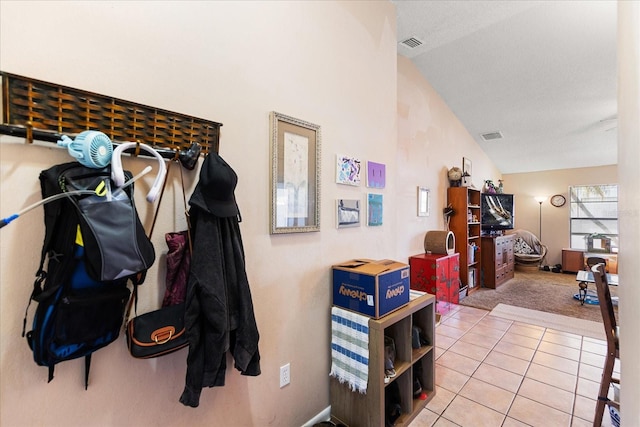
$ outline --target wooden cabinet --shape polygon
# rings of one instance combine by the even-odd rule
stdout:
[[[584,269],[585,264],[584,257],[584,251],[579,249],[562,249],[562,268],[563,272],[576,272]]]
[[[393,426],[407,426],[420,413],[435,394],[435,297],[429,294],[425,294],[412,300],[408,305],[381,318],[369,320],[369,359],[368,384],[366,394],[351,391],[347,383],[341,383],[335,378],[330,378],[331,419],[335,422],[344,424],[350,427],[381,427],[385,425],[385,391],[394,381],[399,388],[401,401],[401,415]],[[396,348],[396,358],[394,362],[395,376],[386,384],[384,377],[384,335],[393,338]],[[420,327],[429,344],[416,349],[412,347],[412,329],[414,325]],[[426,400],[416,399],[413,392],[414,374],[418,375],[423,391],[427,396]]]
[[[468,286],[469,294],[477,288],[480,282],[481,248],[480,242],[481,228],[480,220],[481,216],[480,207],[480,190],[464,187],[449,187],[447,191],[448,204],[453,208],[454,212],[450,217],[449,228],[455,235],[455,251],[460,254],[460,279],[463,286]]]
[[[484,278],[483,286],[494,289],[498,286],[514,277],[514,270],[515,266],[514,259],[514,249],[515,235],[506,235],[504,236],[492,236],[482,237],[481,249],[482,255],[482,266]]]
[[[410,288],[436,295],[436,299],[439,305],[443,302],[458,304],[459,300],[460,282],[460,271],[459,253],[450,255],[434,254],[420,254],[409,257],[410,273]]]
[[[613,253],[591,252],[586,252],[581,249],[562,249],[562,268],[563,272],[576,272],[586,268],[588,257],[599,257],[604,259],[606,264],[606,270],[608,273],[617,274],[617,254]]]

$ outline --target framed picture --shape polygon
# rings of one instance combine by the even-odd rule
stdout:
[[[383,194],[377,194],[369,193],[367,196],[367,226],[381,226],[383,223]]]
[[[417,216],[422,217],[429,216],[429,189],[423,187],[417,186]]]
[[[376,188],[380,189],[385,188],[386,182],[386,165],[384,164],[368,161],[367,164],[367,187],[372,188]]]
[[[356,227],[360,226],[361,210],[361,201],[356,199],[351,200],[347,199],[337,199],[337,228]]]
[[[321,142],[320,126],[275,112],[270,114],[271,122],[271,158],[272,162],[271,177],[271,234],[310,232],[320,231],[320,174]]]
[[[356,158],[339,154],[336,157],[336,183],[355,186],[359,186],[361,179],[361,161]]]
[[[465,157],[463,157],[463,167],[462,169],[463,175],[468,174],[470,177],[472,174],[472,161],[469,159]]]

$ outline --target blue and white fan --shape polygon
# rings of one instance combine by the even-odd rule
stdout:
[[[65,135],[56,144],[67,148],[70,155],[78,160],[83,165],[87,167],[99,169],[107,166],[110,162],[112,157],[113,149],[112,143],[108,136],[99,131],[88,130],[90,131],[84,131],[77,135],[75,139],[73,140]]]

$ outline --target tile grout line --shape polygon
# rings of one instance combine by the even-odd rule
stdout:
[[[574,393],[572,409],[572,416],[571,420],[573,424],[573,418],[576,418],[575,413],[575,406],[577,401],[580,376],[580,366],[582,362],[583,355],[584,341],[584,336],[581,340],[580,351],[578,361],[578,371],[576,377],[576,382],[574,388]],[[582,420],[582,418],[578,417],[577,418]],[[594,415],[595,417],[595,412]]]
[[[455,398],[459,396],[484,407],[490,410],[498,413],[504,416],[501,425],[504,424],[507,417],[507,413],[503,414],[499,412],[494,409],[474,400],[461,396],[459,392],[453,392],[452,390],[444,389],[455,394],[454,398],[447,404],[441,414],[438,415],[434,424],[441,418],[443,418],[448,421],[454,424],[459,425],[443,416],[447,409],[455,399]],[[465,382],[460,389],[460,392],[464,388],[473,377],[473,375],[484,362],[489,354],[494,350],[497,345],[504,336],[508,330],[514,323],[514,321],[509,321],[510,325],[508,329],[502,332],[500,339],[491,347],[489,351],[480,362],[477,368],[470,374]],[[473,323],[473,325],[463,333],[460,337],[455,339],[454,343],[447,349],[446,348],[445,353],[466,335],[476,326],[479,324],[482,319],[486,318],[489,312],[483,315],[483,316]],[[468,376],[462,372],[456,371],[466,376]],[[478,379],[476,380],[487,383],[486,382]],[[494,329],[493,327],[488,329]],[[459,354],[454,352],[452,353]],[[515,393],[514,398],[515,400]]]
[[[527,368],[523,374],[518,387],[517,391],[513,393],[513,397],[505,414],[500,414],[504,416],[502,424],[504,424],[509,416],[508,414],[512,407],[516,397],[518,396],[525,378],[530,369],[536,354],[540,351],[540,353],[549,354],[539,349],[545,335],[549,330],[549,328],[543,328],[542,332],[537,340],[537,343],[533,353],[531,359],[527,361]],[[501,336],[496,343],[489,350],[487,354],[480,362],[478,366],[471,375],[468,376],[468,380],[464,384],[461,389],[468,384],[469,381],[477,370],[485,361],[488,356],[502,340],[507,333],[511,330],[513,326],[519,323],[526,327],[526,323],[514,321],[510,321],[509,328],[502,332]],[[454,343],[450,347],[445,350],[445,353],[466,335],[488,315],[488,313],[473,323],[473,326],[465,330],[465,331],[460,337],[455,339]],[[574,408],[577,394],[574,392],[572,396],[571,408],[571,412],[568,413],[564,411],[554,408],[560,412],[567,414],[572,422],[574,416]],[[531,336],[512,331],[511,332],[512,334],[525,337],[532,338]],[[469,399],[473,402],[499,413],[499,412],[492,408],[486,406],[479,402]],[[460,395],[459,393],[455,393],[456,396],[449,403],[442,412],[443,414],[456,397]],[[544,365],[540,365],[540,366],[555,370],[559,372],[564,372]],[[550,341],[546,342],[566,347],[564,345]],[[530,399],[535,402],[547,406],[545,403]],[[581,335],[581,346],[580,350],[582,351],[582,344],[583,338]],[[450,421],[442,415],[438,415],[438,418],[442,417]],[[509,392],[511,391],[498,386],[500,388]],[[577,381],[578,375],[576,375],[576,388],[577,386]],[[513,418],[522,423],[523,421]],[[546,385],[553,386],[551,383]],[[451,351],[456,354],[460,354],[453,351]],[[451,389],[447,391],[453,392]],[[498,352],[507,355],[506,353]],[[519,344],[509,343],[515,345]],[[546,384],[544,381],[542,384]],[[482,380],[477,380],[483,382]]]
[[[432,426],[437,423],[440,418],[442,418],[453,424],[459,426],[458,424],[449,419],[443,416],[444,414],[451,404],[459,394],[459,392],[454,392],[443,387],[440,387],[456,395],[453,398],[444,408],[440,414],[437,414],[437,417]],[[487,315],[485,314],[473,324],[473,326],[467,330],[458,338],[454,338],[455,340],[453,344],[447,348],[441,356],[448,351],[456,343],[465,335],[469,332],[470,329],[477,325],[479,321],[483,319]],[[471,376],[467,379],[460,389],[461,390],[467,383],[471,377]],[[455,312],[448,315],[447,318],[450,318],[452,314],[456,313],[462,310],[461,308]],[[441,325],[443,322],[447,319],[441,319]]]
[[[553,334],[556,330],[552,328],[542,327],[542,333],[538,339],[531,358],[527,362],[526,369],[523,374],[517,389],[513,396],[505,414],[502,414],[498,411],[472,399],[468,400],[504,416],[502,422],[502,426],[506,423],[516,398],[521,391],[524,380],[527,376],[537,355],[543,354],[569,360],[574,360],[569,357],[544,351],[541,349],[542,341],[562,347],[567,347],[571,349],[576,347],[560,342],[556,342],[552,340],[543,340],[547,333]],[[443,415],[457,396],[467,399],[458,392],[468,384],[470,380],[480,367],[484,364],[490,365],[485,361],[492,352],[497,351],[502,354],[509,356],[509,354],[496,350],[496,347],[502,342],[506,334],[510,332],[515,335],[533,338],[529,335],[511,331],[514,325],[520,324],[526,327],[528,323],[507,319],[499,319],[502,321],[509,324],[508,328],[503,331],[497,328],[502,334],[495,344],[488,348],[486,355],[480,360],[478,366],[467,376],[464,372],[457,371],[453,368],[448,368],[468,377],[457,392],[444,388],[443,389],[454,394],[453,398],[444,408],[441,414],[435,413],[436,417],[432,427],[441,418],[454,423]],[[580,378],[580,370],[583,365],[598,367],[597,366],[585,363],[584,352],[600,355],[595,351],[590,351],[585,348],[586,336],[579,334],[571,334],[578,336],[580,340],[579,353],[577,364],[577,371],[575,375],[575,381],[571,398],[571,408],[569,413],[533,399],[529,400],[556,410],[562,413],[569,415],[569,425],[571,425],[575,419],[588,422],[576,414],[576,406],[578,398],[578,389]],[[443,351],[440,357],[450,350],[454,354],[465,357],[469,357],[451,350],[451,347],[460,342],[466,344],[478,346],[472,342],[460,341],[467,335],[477,326],[479,326],[481,321],[486,318],[490,313],[489,311],[476,320],[469,321],[456,316],[456,314],[460,313],[464,310],[461,308],[450,312],[442,318],[441,324],[445,324],[446,319],[454,318],[462,322],[470,323],[472,325],[467,328],[461,329],[454,326],[449,326],[450,328],[462,330],[464,332],[458,337],[451,337],[444,335],[454,342],[445,349],[441,347]],[[570,373],[551,366],[547,366],[543,364],[535,363],[541,367],[562,373]],[[541,381],[530,378],[532,381],[536,381],[553,387],[553,384],[549,384],[545,381]],[[528,424],[515,418],[511,418],[524,424]],[[514,345],[520,345],[506,341],[504,342]],[[539,325],[530,325],[539,328]],[[490,329],[495,329],[487,325],[486,325]],[[595,344],[600,344],[600,340]],[[589,398],[585,396],[581,396],[587,399]],[[477,379],[479,381],[484,382],[484,381]],[[504,390],[502,387],[498,387]],[[592,340],[587,341],[592,342]]]
[[[458,424],[451,420],[445,417],[444,414],[451,404],[455,399],[455,398],[459,396],[459,392],[455,392],[455,395],[451,401],[446,405],[441,414],[439,414],[434,423],[435,424],[441,417],[453,424],[459,426]],[[473,324],[473,326],[464,332],[459,338],[455,338],[454,343],[450,347],[445,350],[445,353],[454,345],[464,336],[468,333],[470,329],[477,325],[479,321],[483,319],[487,315],[485,314]],[[461,391],[468,382],[471,378],[471,374],[460,389]],[[460,311],[462,310],[457,310],[456,313]],[[449,390],[448,391],[453,393],[453,391]],[[443,353],[441,356],[445,354]]]
[[[505,415],[505,422],[508,416],[509,418],[509,413],[511,410],[515,401],[518,396],[526,375],[530,368],[536,353],[540,345],[541,340],[544,335],[544,331],[543,334],[539,339],[533,354],[532,354],[531,358],[528,362],[527,367],[523,374],[519,384],[518,388],[514,394],[514,396],[510,403]],[[528,424],[523,421],[512,417],[514,419],[525,424]],[[516,323],[515,320],[509,329]],[[506,334],[508,330],[504,333]],[[546,332],[546,327],[545,330]],[[504,420],[503,423],[504,425]]]

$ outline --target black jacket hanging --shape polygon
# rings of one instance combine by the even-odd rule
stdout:
[[[191,208],[190,212],[193,234],[193,251],[191,267],[187,288],[185,322],[189,344],[187,364],[186,384],[180,400],[184,405],[198,407],[202,387],[224,386],[226,369],[226,352],[230,350],[235,362],[235,366],[243,375],[256,376],[260,374],[258,343],[259,339],[250,290],[245,268],[245,257],[239,225],[237,208],[233,194],[237,178],[229,166],[217,154],[211,153],[204,161],[200,175],[200,181],[190,200]],[[231,192],[220,190],[222,180],[227,187],[231,186]],[[223,212],[214,208],[219,204],[227,207]],[[210,192],[211,186],[216,186],[215,193]]]

